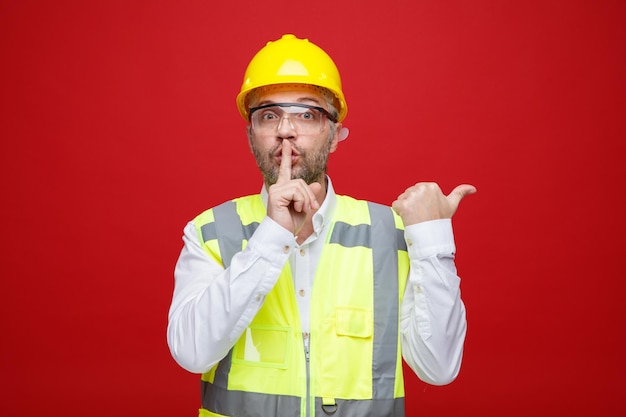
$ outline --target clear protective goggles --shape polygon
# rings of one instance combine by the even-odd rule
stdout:
[[[293,129],[299,134],[316,134],[322,132],[327,118],[334,123],[338,120],[323,107],[297,103],[270,103],[255,107],[249,108],[250,121],[253,130],[259,133],[276,133],[281,127],[284,119],[287,119]]]

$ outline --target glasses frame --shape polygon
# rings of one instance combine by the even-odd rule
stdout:
[[[309,109],[313,109],[318,111],[326,117],[326,118],[334,123],[337,123],[337,118],[332,115],[332,114],[322,107],[300,103],[269,103],[260,106],[249,108],[249,121],[252,122],[252,114],[258,110],[259,110],[271,107],[290,107],[294,106]]]

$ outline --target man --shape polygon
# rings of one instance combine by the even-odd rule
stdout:
[[[234,199],[204,212],[187,225],[184,232],[184,246],[176,267],[174,296],[169,314],[168,341],[173,357],[185,369],[202,375],[202,416],[404,416],[402,357],[424,382],[441,385],[451,382],[459,373],[466,328],[465,312],[453,259],[455,250],[450,219],[462,198],[476,189],[462,184],[446,197],[435,183],[419,183],[410,187],[389,207],[337,195],[326,172],[327,158],[348,134],[341,124],[348,111],[336,65],[322,49],[305,39],[286,34],[279,40],[266,44],[249,63],[236,104],[248,125],[248,141],[265,182],[260,194]]]

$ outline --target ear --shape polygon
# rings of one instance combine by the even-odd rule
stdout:
[[[248,140],[248,144],[251,152],[254,153],[253,149],[252,140],[252,129],[250,124],[249,123],[246,127],[246,131]]]
[[[336,127],[332,140],[331,140],[329,152],[331,153],[335,152],[338,146],[339,141],[341,140],[340,138],[340,134],[342,130],[342,124],[340,123],[336,123]]]

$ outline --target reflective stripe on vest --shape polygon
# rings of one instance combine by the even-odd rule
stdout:
[[[404,416],[404,395],[397,395],[398,386],[402,386],[401,369],[398,341],[398,315],[399,295],[404,291],[399,286],[399,280],[388,277],[398,277],[398,252],[406,250],[403,232],[389,207],[367,202],[371,224],[351,224],[338,220],[332,225],[327,245],[337,244],[345,248],[363,247],[371,249],[373,272],[373,290],[374,296],[373,313],[372,362],[372,390],[370,398],[355,400],[332,399],[337,404],[335,416]],[[304,403],[300,396],[248,392],[241,390],[226,389],[233,359],[233,348],[227,356],[211,371],[202,377],[202,403],[204,408],[226,416],[280,416],[286,409],[292,416],[309,415],[303,408]],[[225,268],[229,266],[231,258],[242,250],[243,242],[251,237],[265,213],[258,213],[258,219],[244,225],[237,211],[238,204],[246,204],[249,197],[228,202],[211,210],[215,221],[199,225],[203,242],[217,241],[220,257]],[[348,212],[356,207],[349,202],[353,199],[338,196],[338,212],[341,207]],[[322,398],[318,396],[315,400],[315,414],[323,415]],[[317,357],[318,362],[325,359]]]
[[[301,401],[300,397],[227,390],[201,380],[202,407],[208,410],[219,410],[220,415],[232,417],[245,416],[274,416],[278,417],[289,416],[299,416],[304,414],[301,409]],[[333,413],[333,417],[400,417],[405,415],[405,404],[404,397],[375,400],[349,400],[335,399],[337,412]],[[315,401],[316,416],[323,416],[328,415],[322,409],[322,399],[318,397]]]

